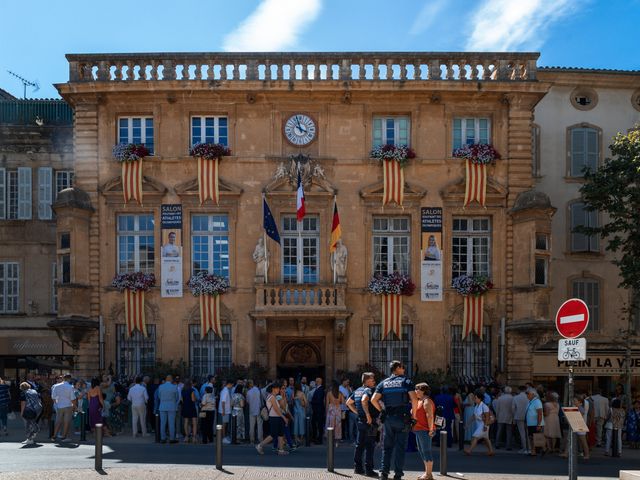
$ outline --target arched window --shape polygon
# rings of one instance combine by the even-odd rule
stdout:
[[[599,238],[595,235],[587,235],[583,233],[576,232],[575,229],[580,226],[595,227],[599,226],[599,216],[597,211],[588,211],[584,203],[579,201],[569,204],[570,238],[570,252],[590,252],[599,253]]]
[[[580,177],[584,176],[584,169],[587,168],[594,171],[598,168],[600,157],[600,150],[601,128],[586,124],[582,124],[568,128],[568,155],[569,159],[568,172],[568,177]]]

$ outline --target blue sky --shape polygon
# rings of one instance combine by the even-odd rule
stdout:
[[[297,51],[541,51],[540,65],[625,69],[640,69],[640,55],[637,50],[640,38],[637,27],[640,22],[640,0],[244,0],[226,1],[111,0],[107,2],[32,0],[28,2],[4,0],[0,12],[0,87],[17,96],[22,96],[22,84],[6,72],[11,70],[30,80],[38,80],[41,87],[38,92],[28,87],[27,96],[42,98],[58,96],[52,84],[65,82],[69,76],[64,53],[190,51],[255,51],[262,50]]]

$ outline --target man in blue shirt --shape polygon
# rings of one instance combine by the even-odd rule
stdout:
[[[401,361],[395,360],[390,363],[391,376],[381,382],[377,387],[371,402],[378,411],[382,412],[383,408],[379,401],[384,403],[384,434],[383,455],[380,476],[381,480],[388,480],[390,469],[391,456],[394,455],[394,480],[401,480],[403,475],[404,459],[408,441],[408,435],[412,427],[411,409],[416,407],[417,399],[413,382],[405,376],[405,368]]]
[[[161,423],[161,443],[166,443],[166,428],[168,422],[170,437],[170,443],[177,443],[176,436],[176,421],[176,413],[180,397],[177,385],[173,384],[173,377],[168,375],[163,384],[159,386],[156,393],[158,398],[158,407]]]
[[[374,408],[369,407],[370,400],[373,395],[373,389],[375,386],[375,375],[371,372],[365,372],[362,376],[362,386],[355,390],[348,399],[346,403],[347,408],[357,416],[357,431],[356,446],[354,456],[354,473],[373,478],[378,478],[378,474],[373,470],[373,457],[377,428],[377,419],[379,412]],[[362,458],[363,451],[365,454],[365,464],[363,469]]]

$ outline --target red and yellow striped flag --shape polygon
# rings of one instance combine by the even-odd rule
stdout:
[[[214,334],[222,338],[220,319],[220,295],[213,295],[203,294],[199,296],[201,320],[201,337],[205,338],[210,330],[213,330]]]
[[[481,206],[485,206],[486,198],[486,186],[487,182],[486,165],[475,163],[467,158],[466,163],[466,181],[464,203],[464,207],[476,200]]]
[[[135,293],[128,289],[124,289],[125,317],[129,336],[133,335],[134,330],[139,330],[143,336],[147,336],[144,308],[144,302],[145,292],[140,290]]]
[[[472,333],[476,333],[480,339],[482,339],[483,325],[483,304],[484,302],[483,295],[468,295],[463,297],[464,299],[463,324],[463,334],[462,338],[465,339]]]
[[[209,198],[218,205],[219,202],[219,192],[218,177],[219,159],[206,159],[202,157],[199,157],[198,162],[198,174],[199,196],[200,204],[202,204]]]
[[[402,207],[404,195],[404,173],[400,163],[394,160],[383,160],[383,166],[384,178],[383,183],[384,187],[383,196],[383,205],[395,201],[398,205]]]
[[[338,211],[337,207],[337,203],[334,199],[334,208],[332,224],[330,244],[330,253],[336,252],[337,242],[340,238],[341,240],[342,233]]]
[[[382,295],[382,328],[383,334],[382,338],[384,339],[388,336],[390,332],[394,332],[399,339],[401,338],[402,299],[402,295],[393,294],[388,295]]]
[[[122,176],[121,174],[124,199],[126,204],[131,198],[135,200],[142,206],[143,189],[142,191],[142,158],[132,161],[123,161],[122,164]]]

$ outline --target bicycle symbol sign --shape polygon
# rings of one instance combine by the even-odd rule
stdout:
[[[572,339],[560,339],[558,345],[558,361],[581,361],[586,360],[586,338],[574,338]]]

